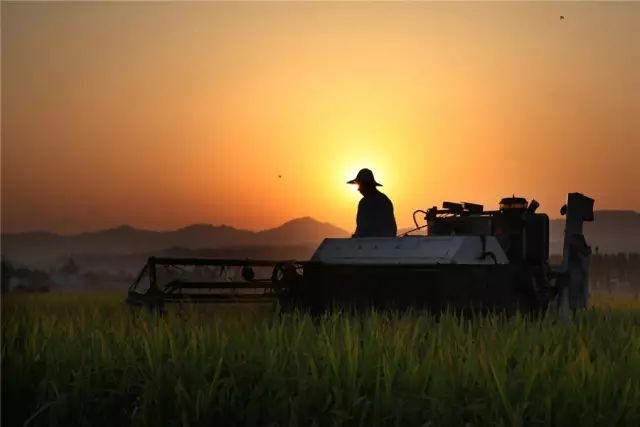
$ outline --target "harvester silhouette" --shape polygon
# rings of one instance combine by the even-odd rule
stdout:
[[[444,202],[442,208],[414,211],[415,231],[426,228],[426,235],[414,235],[410,232],[398,237],[373,238],[326,238],[309,261],[281,260],[170,258],[151,257],[129,289],[127,303],[161,310],[169,302],[278,303],[283,310],[298,309],[319,313],[329,309],[387,308],[446,309],[482,311],[490,310],[540,312],[553,306],[566,313],[586,307],[588,299],[588,267],[590,251],[583,234],[583,221],[593,221],[594,200],[579,193],[570,193],[560,213],[566,217],[562,265],[552,266],[549,262],[549,218],[545,213],[536,213],[539,203],[515,196],[502,199],[497,210],[486,211],[478,204]],[[417,214],[424,214],[425,225],[418,225]],[[143,277],[148,277],[148,286],[142,290]]]

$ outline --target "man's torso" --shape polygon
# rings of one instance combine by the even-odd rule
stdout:
[[[392,237],[396,235],[397,229],[394,216],[392,203],[386,195],[376,190],[370,194],[365,195],[360,201],[358,207],[356,237]]]

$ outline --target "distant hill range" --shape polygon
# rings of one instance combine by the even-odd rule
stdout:
[[[89,232],[72,235],[61,235],[48,232],[2,233],[2,254],[15,261],[25,263],[39,263],[71,256],[96,259],[102,257],[113,258],[135,255],[135,259],[154,254],[193,256],[239,257],[294,258],[309,257],[316,246],[326,237],[348,237],[350,233],[331,224],[321,222],[309,217],[292,220],[278,227],[257,232],[239,229],[224,225],[220,226],[205,224],[192,225],[173,231],[154,231],[137,229],[127,226],[96,232]],[[640,252],[640,212],[603,210],[595,212],[595,222],[586,224],[585,228],[588,242],[594,249],[598,247],[600,253]],[[550,225],[551,253],[561,253],[564,227],[564,219],[553,219]]]
[[[597,248],[600,253],[610,253],[627,252],[640,253],[640,213],[628,210],[600,210],[594,212],[594,222],[585,223],[585,234],[588,242],[594,252]],[[550,252],[558,254],[562,252],[564,225],[564,219],[555,219],[550,221]]]
[[[594,212],[594,221],[585,223],[584,229],[587,241],[594,252],[598,249],[599,253],[640,253],[640,213],[629,210],[599,210]],[[565,218],[550,219],[550,254],[561,254],[563,247]],[[405,232],[414,227],[399,230],[400,233]]]
[[[172,231],[155,231],[138,229],[128,226],[123,226],[108,230],[70,235],[62,235],[48,232],[2,233],[2,254],[15,261],[27,263],[40,262],[57,258],[82,255],[123,255],[155,253],[160,251],[173,253],[181,251],[191,253],[197,250],[202,254],[207,252],[202,250],[207,249],[220,255],[222,247],[228,253],[238,253],[237,248],[255,247],[263,249],[259,253],[264,253],[267,247],[298,247],[315,246],[326,237],[346,237],[350,235],[347,231],[330,224],[320,222],[308,216],[289,221],[278,227],[257,232],[239,229],[224,225],[196,224]]]

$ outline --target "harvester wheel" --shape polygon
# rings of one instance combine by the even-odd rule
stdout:
[[[247,281],[251,281],[255,278],[255,274],[254,270],[250,267],[248,266],[244,266],[241,271],[241,274],[243,278]]]
[[[548,306],[550,297],[549,285],[549,281],[544,271],[538,271],[532,268],[524,267],[519,275],[519,295],[517,305],[517,310],[526,313],[534,315],[539,314],[543,314],[546,310]]]

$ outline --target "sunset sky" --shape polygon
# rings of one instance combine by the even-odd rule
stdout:
[[[270,228],[295,217],[310,216],[353,231],[359,193],[345,183],[362,167],[370,167],[394,203],[399,226],[410,225],[412,211],[449,200],[478,202],[494,208],[501,197],[514,194],[541,201],[541,209],[556,218],[567,192],[579,191],[596,198],[596,209],[640,209],[640,3],[55,3],[2,3],[2,231],[48,230],[67,233],[126,225],[152,229],[171,229],[194,223],[226,224],[249,229]]]

